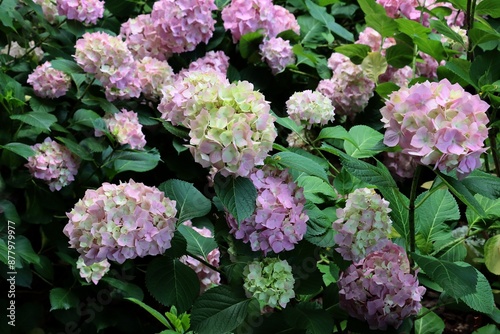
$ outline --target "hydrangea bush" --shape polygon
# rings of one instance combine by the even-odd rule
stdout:
[[[6,0],[0,3],[0,268],[11,289],[0,300],[8,315],[0,324],[0,333],[316,333],[450,333],[467,327],[470,333],[491,333],[499,326],[500,224],[500,124],[499,119],[500,3],[496,0],[356,0],[334,1],[304,0],[145,0]]]

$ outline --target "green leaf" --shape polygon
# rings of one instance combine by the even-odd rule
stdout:
[[[304,238],[313,244],[320,247],[331,247],[335,245],[334,237],[336,232],[332,227],[332,222],[336,220],[336,208],[331,207],[322,211],[317,206],[310,202],[306,202],[305,208],[306,208],[309,219],[307,222],[307,229]]]
[[[140,306],[141,307],[153,316],[159,321],[166,327],[168,328],[172,328],[169,323],[167,319],[159,312],[147,305],[141,301],[134,298],[124,298]]]
[[[487,240],[484,246],[484,257],[486,268],[492,273],[496,275],[500,275],[500,235],[497,234]]]
[[[469,265],[465,268],[463,265],[452,262],[440,260],[429,256],[419,255],[413,252],[411,256],[424,272],[436,283],[442,287],[447,294],[456,299],[475,293],[478,280],[478,275],[476,269]]]
[[[371,53],[371,47],[367,45],[361,44],[346,44],[337,47],[334,49],[336,53],[337,52],[349,57],[352,62],[359,65],[368,54],[370,51]]]
[[[486,173],[480,170],[475,170],[461,181],[463,185],[473,193],[482,195],[489,198],[494,200],[500,198],[500,178],[496,176]]]
[[[329,334],[333,332],[334,320],[328,312],[319,307],[314,303],[301,303],[295,307],[289,307],[284,310],[284,313],[286,321],[291,327],[304,330],[311,334]]]
[[[474,82],[472,80],[470,74],[470,69],[471,63],[465,59],[453,58],[446,62],[444,66],[463,80],[475,88],[478,89]]]
[[[386,72],[388,64],[386,59],[380,52],[376,51],[377,52],[371,52],[366,56],[361,65],[362,70],[366,77],[375,83],[378,83],[378,77]]]
[[[429,311],[428,309],[423,307],[420,312],[420,314],[428,313],[424,316],[416,320],[414,324],[415,328],[415,334],[442,334],[445,328],[445,324],[443,320],[435,313],[431,311],[432,312],[426,313]]]
[[[480,2],[479,2],[476,7],[475,14],[480,16],[485,15],[487,15],[493,18],[499,18],[500,16],[500,8],[498,5],[498,1],[494,0],[484,0]]]
[[[259,31],[255,32],[252,32],[245,34],[240,38],[239,43],[239,48],[241,56],[245,59],[249,58],[253,54],[259,51],[259,46],[262,42],[264,37],[263,33]]]
[[[215,191],[218,197],[224,206],[235,219],[239,223],[253,214],[256,206],[257,191],[251,180],[247,178],[239,177],[234,178],[230,177],[226,178],[219,174],[215,175],[214,185]]]
[[[181,224],[176,229],[183,235],[187,242],[187,251],[193,254],[203,258],[206,260],[208,259],[208,254],[213,250],[218,247],[214,239],[203,236],[192,228],[192,227]]]
[[[221,285],[208,290],[195,301],[191,314],[192,329],[199,334],[218,334],[231,332],[241,324],[247,316],[249,307],[258,302],[254,299],[246,299],[235,296],[230,287]]]
[[[73,61],[65,59],[55,59],[50,61],[52,67],[57,70],[61,71],[68,74],[79,73],[83,73],[83,71],[81,67]]]
[[[305,0],[305,3],[312,17],[323,23],[331,32],[339,36],[348,41],[354,42],[354,38],[353,34],[343,27],[335,22],[335,18],[332,15],[328,14],[325,7],[321,7],[310,0]]]
[[[384,199],[388,201],[390,209],[393,210],[389,214],[393,222],[393,227],[405,240],[408,244],[410,240],[409,217],[409,199],[404,195],[400,192],[398,188],[390,188],[380,187],[379,189]]]
[[[423,26],[419,23],[405,18],[398,18],[400,19],[395,19],[396,22],[400,31],[405,34],[412,38],[415,42],[415,38],[427,39],[429,33],[431,33],[431,29]]]
[[[423,37],[418,36],[413,38],[414,42],[418,46],[419,50],[429,55],[434,58],[438,63],[447,58],[447,54],[441,42],[439,41],[429,39],[427,36]]]
[[[390,47],[386,50],[386,57],[388,64],[396,68],[402,68],[412,63],[413,59],[412,55],[413,49],[411,45],[403,44],[397,44]]]
[[[460,219],[460,214],[458,206],[454,198],[447,189],[440,189],[433,192],[415,211],[416,220],[414,221],[417,228],[417,232],[422,238],[423,246],[420,250],[425,253],[430,253],[433,249],[433,242],[446,239],[450,236],[450,229],[448,225],[444,224],[445,221],[454,221]],[[419,195],[416,201],[416,205],[419,205],[424,198],[428,195],[429,191],[427,191]]]
[[[70,289],[60,288],[55,288],[50,291],[49,297],[51,306],[50,311],[62,309],[66,310],[77,307],[79,303],[79,299]]]
[[[39,128],[46,130],[50,130],[50,126],[54,123],[57,122],[57,118],[53,115],[45,112],[38,111],[35,111],[24,114],[18,115],[13,115],[9,118],[14,119],[30,125],[34,127]]]
[[[437,30],[437,32],[449,38],[458,43],[464,47],[465,47],[465,45],[464,41],[460,35],[452,29],[446,24],[439,20],[430,20],[430,27],[433,29]]]
[[[70,151],[83,160],[89,161],[93,160],[92,156],[84,147],[70,139],[62,137],[56,137],[56,139],[67,147]]]
[[[476,224],[484,220],[491,221],[500,219],[500,198],[495,199],[497,200],[492,200],[486,197],[476,194],[474,197],[477,201],[482,209],[483,209],[484,213],[483,215],[478,215],[475,211],[468,207],[466,210],[466,216],[468,223],[469,227],[473,227]]]
[[[475,293],[465,295],[460,298],[465,304],[474,310],[481,313],[488,314],[494,311],[495,305],[493,294],[489,281],[486,278],[481,272],[474,268],[476,272],[477,278],[477,283],[475,286]],[[468,263],[462,262],[457,262],[458,265],[467,268],[471,266]]]
[[[313,203],[320,204],[326,201],[331,200],[336,198],[336,193],[333,188],[330,184],[317,177],[313,176],[305,175],[301,175],[296,181],[299,187],[303,187],[303,193],[305,198]]]
[[[155,168],[160,160],[160,156],[156,148],[148,151],[115,151],[111,158],[113,162],[113,167],[116,174],[126,171],[143,172],[151,170]]]
[[[174,126],[169,122],[162,119],[159,119],[162,123],[165,129],[170,133],[177,137],[182,138],[180,139],[185,139],[189,138],[189,131],[179,126]]]
[[[398,27],[397,23],[393,19],[389,17],[384,13],[382,14],[372,14],[366,15],[365,19],[367,25],[375,30],[383,37],[391,37],[398,32]]]
[[[307,175],[316,176],[327,182],[328,182],[328,178],[325,169],[319,164],[315,161],[305,156],[296,153],[290,152],[280,152],[272,156],[273,160],[280,165],[284,167],[296,170],[302,172],[306,173]]]
[[[472,334],[500,334],[500,329],[494,324],[488,324],[490,325],[486,325],[474,331]]]
[[[367,126],[363,125],[356,125],[349,130],[349,134],[353,141],[344,141],[344,148],[346,153],[355,158],[366,158],[371,157],[381,152],[382,150],[378,144],[382,141],[384,136],[379,132]]]
[[[328,28],[325,27],[322,23],[311,16],[307,15],[302,15],[297,17],[297,21],[300,27],[300,37],[301,39],[300,44],[306,47],[311,48],[316,48],[319,44],[324,43],[324,39],[323,34],[328,32]]]
[[[339,125],[332,127],[328,127],[322,128],[316,140],[327,139],[341,139],[351,141],[353,144],[354,142],[350,135],[345,128]]]
[[[101,118],[98,114],[91,110],[87,109],[79,109],[74,113],[71,124],[72,123],[71,127],[76,129],[77,130],[83,129],[83,127],[94,128],[94,121]]]
[[[385,82],[377,85],[375,89],[376,92],[381,98],[385,100],[389,98],[389,94],[390,96],[394,91],[398,91],[400,88],[397,84],[390,82]]]
[[[366,15],[375,14],[386,14],[386,12],[383,6],[379,4],[374,0],[358,0],[358,3],[362,10]]]
[[[35,154],[35,151],[28,145],[21,143],[14,142],[4,145],[0,145],[1,148],[8,150],[21,156],[26,159]]]
[[[114,278],[105,276],[101,280],[107,283],[121,292],[125,298],[132,298],[140,301],[143,300],[144,296],[142,289],[138,286],[129,282],[125,282]]]
[[[196,273],[189,267],[180,262],[178,259],[172,259],[165,257],[158,257],[149,263],[146,274],[146,286],[148,290],[155,299],[162,304],[168,306],[175,305],[180,313],[190,309],[200,290],[200,284]]]
[[[23,263],[32,264],[32,263],[36,264],[40,264],[40,259],[38,254],[33,250],[31,243],[29,239],[22,235],[17,235],[16,237],[15,244],[16,248],[15,249],[16,264],[16,268],[20,268],[23,267]]]
[[[276,118],[276,123],[296,133],[301,134],[302,134],[303,128],[302,126],[297,125],[297,123],[290,118],[288,117],[278,117],[275,115],[274,115]]]
[[[210,212],[211,206],[211,202],[191,183],[176,179],[171,179],[161,184],[158,188],[164,192],[168,198],[176,201],[176,207],[178,211],[178,215],[179,223],[195,218],[203,216]]]

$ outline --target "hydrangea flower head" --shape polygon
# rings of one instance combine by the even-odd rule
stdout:
[[[283,71],[287,66],[295,63],[296,59],[289,41],[285,40],[280,37],[272,37],[272,38],[264,40],[259,47],[262,60],[266,62],[271,69],[273,76]]]
[[[190,139],[189,149],[195,161],[207,168],[212,168],[212,173],[220,172],[224,176],[248,176],[254,166],[263,165],[264,161],[268,154],[277,135],[274,123],[275,118],[270,114],[270,106],[261,93],[254,90],[252,84],[246,81],[242,81],[219,87],[216,91],[204,91],[198,94],[194,110],[200,110],[188,124]]]
[[[97,190],[87,190],[83,198],[78,201],[73,209],[67,214],[69,221],[62,231],[69,239],[70,248],[75,248],[80,254],[87,266],[107,259],[122,263],[126,260],[144,256],[161,254],[170,247],[175,228],[177,211],[175,207],[176,202],[165,197],[164,193],[155,187],[151,187],[130,180],[129,182],[117,184],[104,183]]]
[[[342,256],[346,260],[359,261],[368,253],[382,248],[387,241],[387,237],[391,231],[392,222],[388,214],[391,210],[387,201],[383,199],[372,189],[363,188],[355,190],[348,195],[345,208],[341,208],[337,209],[337,219],[333,224],[333,228],[337,233],[334,238],[338,247],[336,249]]]
[[[76,263],[76,268],[79,269],[80,277],[84,278],[89,284],[92,281],[96,286],[102,278],[110,269],[110,264],[107,259],[99,262],[96,262],[90,265],[86,265],[84,261],[83,257],[79,257]]]
[[[159,100],[162,95],[161,89],[166,85],[172,84],[175,79],[175,75],[170,65],[166,61],[162,61],[148,56],[137,62],[137,74],[143,96],[150,100],[155,101]]]
[[[262,251],[265,255],[270,251],[277,253],[287,250],[292,250],[303,237],[306,231],[308,217],[304,209],[305,201],[302,188],[298,187],[286,170],[279,170],[265,165],[262,169],[254,169],[249,177],[257,189],[256,209],[252,215],[239,223],[229,212],[226,217],[232,233],[236,239],[242,239],[245,244],[249,242],[253,251]]]
[[[331,79],[324,79],[320,81],[316,90],[320,92],[324,95],[330,98],[337,114],[342,115],[346,115],[352,119],[367,106],[369,100],[373,95],[375,84],[365,76],[360,65],[355,64],[347,57],[339,53],[333,53],[328,61],[328,66],[333,72]]]
[[[71,183],[78,172],[78,170],[80,163],[80,159],[73,155],[69,149],[47,137],[44,142],[36,144],[31,147],[36,153],[28,158],[28,162],[25,166],[29,169],[30,173],[36,178],[44,181],[48,184],[51,191],[59,191],[63,187]]]
[[[264,258],[261,262],[254,261],[246,265],[243,271],[244,282],[243,286],[248,297],[256,298],[259,302],[262,310],[268,307],[274,308],[278,307],[285,308],[289,301],[295,297],[294,289],[295,280],[292,273],[292,269],[286,260],[280,260],[276,258]]]
[[[152,21],[158,32],[163,44],[174,53],[180,53],[194,50],[197,45],[202,42],[207,43],[212,36],[215,26],[215,21],[212,16],[212,11],[218,8],[213,0],[160,0],[154,3],[151,15]]]
[[[108,114],[103,118],[109,131],[116,139],[120,144],[124,145],[128,144],[133,149],[143,149],[146,144],[146,140],[144,135],[142,132],[142,126],[139,122],[138,116],[135,112],[122,109],[121,112],[113,114]],[[98,137],[104,134],[100,131],[96,130],[94,134]]]
[[[197,260],[190,256],[184,255],[178,259],[183,263],[187,265],[195,271],[200,281],[200,294],[201,294],[213,286],[220,285],[220,273],[212,269],[206,265]],[[208,253],[205,260],[211,265],[215,267],[219,267],[220,253],[219,249],[216,248]],[[193,226],[191,221],[187,221],[182,224],[190,227],[202,236],[208,238],[214,238],[212,233],[207,227],[199,228]]]
[[[36,95],[43,98],[57,98],[65,95],[71,86],[71,80],[70,76],[61,71],[57,70],[52,67],[50,62],[47,61],[43,64],[38,66],[28,77],[27,82],[32,85]]]
[[[334,120],[335,113],[334,112],[335,109],[330,99],[317,91],[306,90],[306,91],[294,93],[286,102],[287,112],[290,118],[298,125],[306,125],[306,128],[310,129],[315,124],[324,125]]]
[[[25,48],[20,45],[15,41],[13,41],[0,50],[0,54],[7,54],[14,58],[19,58],[25,55],[27,51],[32,50],[32,57],[34,61],[38,63],[43,59],[44,55],[44,51],[39,47],[35,47],[35,41],[30,41],[27,48]]]
[[[182,75],[188,71],[201,71],[214,70],[226,76],[229,65],[229,57],[222,51],[209,51],[202,57],[190,63],[187,70],[181,70],[179,74]]]
[[[415,170],[418,165],[418,158],[411,155],[400,152],[385,152],[384,157],[384,163],[391,172],[395,173],[398,177],[403,178],[412,178],[414,174]]]
[[[67,19],[76,20],[88,25],[91,24],[96,24],[98,19],[102,18],[104,13],[104,1],[98,0],[57,0],[57,7],[59,15],[63,15],[67,17]]]
[[[473,95],[467,92],[459,84],[452,84],[445,79],[438,82],[425,82],[393,92],[381,110],[382,120],[385,124],[386,131],[384,137],[384,143],[391,147],[399,145],[404,153],[414,156],[421,165],[432,165],[439,170],[448,172],[456,169],[458,178],[463,178],[481,165],[479,155],[485,151],[484,142],[488,135],[487,125],[489,121],[486,112],[489,106],[486,102],[482,101],[478,95]]]
[[[397,328],[401,325],[404,319],[417,314],[421,308],[421,300],[426,291],[425,287],[419,285],[416,273],[411,275],[409,261],[403,248],[390,242],[385,247],[378,251],[371,252],[364,258],[348,267],[346,271],[341,273],[338,283],[339,289],[340,306],[348,312],[350,316],[367,322],[371,329],[385,330],[390,326]]]
[[[58,13],[57,5],[55,1],[53,0],[33,0],[33,2],[41,6],[43,14],[45,18],[48,22],[52,24],[56,22]]]
[[[141,90],[140,83],[137,74],[137,65],[133,57],[131,52],[127,47],[126,43],[122,41],[120,37],[115,37],[103,32],[98,32],[90,33],[86,32],[76,43],[75,59],[77,63],[85,72],[94,74],[106,89],[106,97],[111,101],[117,98],[125,98],[139,97]]]

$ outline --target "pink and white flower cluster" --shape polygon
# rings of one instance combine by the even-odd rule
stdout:
[[[385,330],[390,326],[398,329],[405,318],[418,314],[421,308],[421,300],[426,291],[425,287],[419,285],[416,273],[411,275],[409,261],[403,248],[390,242],[380,250],[370,253],[364,258],[348,267],[346,271],[341,273],[338,283],[339,288],[340,306],[347,311],[350,316],[367,322],[371,329]]]
[[[212,11],[218,8],[213,0],[159,0],[154,3],[151,15],[152,22],[156,29],[162,44],[169,50],[174,53],[180,53],[194,50],[197,45],[202,42],[207,43],[212,36],[215,26],[215,20],[212,16]]]
[[[324,79],[320,81],[316,90],[320,92],[324,95],[330,98],[337,114],[340,115],[345,115],[352,119],[367,106],[369,100],[373,95],[375,84],[365,76],[360,65],[356,65],[347,57],[339,53],[333,53],[328,60],[328,66],[333,72],[331,79]]]
[[[412,178],[414,174],[416,168],[419,164],[418,162],[419,158],[402,152],[385,152],[384,157],[384,163],[390,171],[394,173],[401,178]]]
[[[143,149],[146,144],[146,140],[144,135],[142,132],[142,126],[139,122],[138,116],[135,112],[122,109],[121,112],[113,114],[108,114],[103,118],[109,131],[121,145],[129,145],[133,149]],[[95,136],[99,137],[105,134],[99,130],[95,130]]]
[[[317,91],[306,90],[301,92],[296,92],[287,100],[286,104],[288,116],[298,125],[305,125],[308,130],[315,124],[325,125],[329,122],[333,121],[335,116],[334,112],[335,108],[329,98]]]
[[[126,260],[144,256],[161,254],[171,247],[171,242],[175,229],[177,211],[175,207],[176,202],[166,197],[163,192],[154,187],[150,187],[130,180],[129,182],[117,184],[103,183],[97,190],[87,190],[83,198],[78,201],[73,209],[67,214],[69,221],[62,231],[69,239],[70,248],[75,248],[80,254],[86,266],[107,259],[122,263]]]
[[[286,8],[273,4],[272,0],[232,0],[229,6],[225,7],[222,11],[222,19],[224,23],[224,28],[232,33],[233,43],[237,43],[243,35],[262,29],[265,37],[270,38],[275,37],[280,33],[287,30],[292,30],[298,34],[300,33],[300,27],[293,14],[289,12]]]
[[[208,51],[205,55],[190,63],[188,69],[181,70],[178,75],[184,75],[188,71],[205,71],[214,70],[226,76],[229,66],[229,57],[222,51]]]
[[[458,84],[452,84],[446,79],[439,82],[426,82],[393,92],[381,110],[382,120],[386,128],[384,143],[391,147],[400,146],[403,153],[414,156],[421,165],[432,165],[439,170],[448,172],[456,169],[458,178],[463,178],[481,165],[479,157],[485,151],[484,142],[488,135],[487,125],[489,121],[486,112],[489,106],[486,102],[482,101],[478,95],[473,95],[467,92]]]
[[[38,63],[43,59],[44,55],[44,51],[39,47],[35,47],[35,42],[31,40],[26,48],[22,47],[17,41],[12,41],[11,43],[4,46],[0,51],[1,54],[7,54],[14,58],[20,58],[25,55],[27,51],[31,50],[33,60]]]
[[[70,76],[61,71],[57,70],[52,67],[51,63],[48,61],[40,65],[28,76],[27,83],[32,85],[36,95],[43,98],[57,98],[65,95],[71,86],[71,80]]]
[[[84,278],[89,284],[92,281],[96,286],[104,275],[109,272],[110,268],[110,264],[107,259],[99,262],[96,262],[90,265],[86,265],[84,261],[83,257],[80,256],[76,263],[76,267],[79,271],[80,277]]]
[[[95,74],[95,77],[104,85],[107,99],[111,101],[117,98],[125,99],[135,97],[139,97],[141,90],[140,83],[137,74],[137,65],[133,57],[131,52],[127,47],[126,43],[122,41],[120,37],[115,37],[103,32],[97,32],[91,33],[87,32],[76,43],[75,59],[77,63],[85,72]]]
[[[98,19],[102,18],[104,13],[104,1],[98,0],[57,0],[57,8],[59,15],[64,15],[70,20],[76,20],[88,25],[92,24],[96,24]]]
[[[227,221],[231,229],[230,233],[234,235],[236,239],[242,239],[245,244],[249,242],[253,251],[262,251],[265,255],[271,251],[278,253],[284,251],[292,250],[303,237],[306,231],[308,217],[304,209],[305,201],[302,188],[298,187],[286,170],[281,171],[265,165],[262,169],[254,169],[249,177],[257,189],[256,209],[254,213],[239,224],[231,214],[226,214]]]
[[[207,290],[212,287],[220,284],[220,273],[212,269],[206,265],[192,257],[187,255],[182,256],[178,259],[183,263],[187,265],[196,272],[200,282],[200,294],[204,293]],[[208,253],[205,260],[211,265],[215,267],[219,267],[220,253],[219,249],[216,248]],[[187,221],[182,224],[190,227],[202,236],[208,238],[214,238],[212,233],[207,227],[199,228],[193,226],[191,221]]]
[[[368,253],[381,249],[388,241],[387,237],[391,232],[392,222],[388,214],[392,211],[389,207],[389,202],[383,199],[373,189],[363,188],[355,190],[348,195],[345,208],[341,208],[337,209],[337,220],[333,222],[333,228],[337,233],[334,238],[337,245],[336,251],[340,253],[345,260],[359,261]]]
[[[75,180],[75,175],[77,174],[80,163],[80,159],[72,154],[69,149],[48,137],[42,142],[30,147],[35,151],[35,155],[28,157],[28,162],[25,166],[29,169],[30,173],[36,178],[44,181],[48,184],[51,191],[58,191]]]
[[[280,37],[273,37],[269,39],[266,39],[261,43],[259,47],[262,60],[266,62],[271,69],[273,76],[283,71],[287,66],[295,63],[296,59],[295,55],[289,41],[285,40]]]
[[[171,67],[167,61],[162,61],[158,59],[147,56],[137,62],[137,74],[143,96],[149,100],[156,101],[160,99],[162,95],[161,89],[166,85],[172,84],[175,79],[175,75]]]
[[[56,2],[53,0],[33,0],[34,3],[40,5],[42,9],[43,14],[45,18],[48,22],[54,24],[57,20],[57,16],[59,15]]]

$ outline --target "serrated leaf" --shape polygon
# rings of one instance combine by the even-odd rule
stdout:
[[[21,268],[25,267],[25,264],[39,264],[40,260],[39,256],[33,249],[31,243],[28,238],[22,235],[17,235],[15,242],[15,248],[16,268]]]
[[[346,44],[336,47],[334,50],[337,52],[349,57],[352,62],[359,65],[368,54],[371,50],[371,47],[367,45],[361,44]]]
[[[187,242],[187,251],[193,254],[208,260],[208,254],[218,246],[214,239],[203,236],[192,228],[192,227],[181,224],[176,229],[183,235]]]
[[[475,170],[462,180],[462,184],[469,190],[473,193],[479,194],[494,200],[500,198],[500,178],[496,176],[489,174],[479,170]]]
[[[258,32],[252,32],[242,35],[239,41],[239,48],[241,56],[245,59],[249,58],[254,53],[259,51],[259,45],[263,42],[264,36],[262,32],[256,31]]]
[[[185,139],[189,138],[189,131],[183,128],[174,126],[169,122],[161,119],[162,124],[165,129],[170,133],[177,137],[182,138],[180,139]]]
[[[339,125],[338,126],[322,128],[316,140],[327,139],[339,139],[348,140],[352,142],[354,142],[350,135],[345,128]]]
[[[177,259],[172,259],[165,257],[158,257],[149,263],[146,274],[146,286],[148,290],[155,299],[162,304],[168,306],[175,305],[180,313],[184,312],[190,309],[200,290],[200,284],[196,273],[190,268],[182,263]]]
[[[322,211],[315,205],[308,201],[305,206],[307,214],[309,218],[307,222],[307,229],[304,238],[313,244],[320,247],[331,247],[335,245],[334,237],[336,233],[332,226],[332,222],[336,220],[336,208],[331,207]]]
[[[50,126],[54,123],[57,122],[57,118],[53,115],[45,112],[38,111],[34,111],[25,114],[17,115],[13,115],[9,118],[14,119],[30,125],[34,127],[46,130],[50,130]]]
[[[492,17],[493,18],[499,18],[500,16],[500,8],[498,5],[498,1],[494,0],[484,0],[480,2],[477,5],[475,12],[476,15],[487,15]]]
[[[56,137],[57,140],[63,144],[74,154],[83,160],[89,161],[93,161],[92,155],[83,147],[72,140],[67,138],[61,137]]]
[[[374,156],[382,151],[379,147],[379,145],[383,139],[383,134],[367,126],[363,125],[356,125],[349,130],[349,136],[353,141],[344,141],[344,149],[346,153],[355,158],[366,158]]]
[[[193,306],[191,317],[192,329],[200,334],[218,334],[231,332],[241,324],[247,315],[251,303],[257,303],[256,299],[244,299],[234,295],[229,286],[220,286],[210,289],[197,299]]]
[[[49,297],[51,306],[50,311],[62,309],[66,310],[77,307],[79,303],[79,299],[71,290],[63,288],[55,288],[50,291]]]
[[[410,240],[409,217],[409,199],[405,195],[400,192],[398,188],[390,188],[380,187],[379,189],[384,199],[388,201],[390,209],[393,210],[389,214],[393,222],[394,229],[404,238],[408,244]]]
[[[332,186],[328,183],[319,178],[314,176],[302,175],[296,181],[298,185],[304,189],[303,192],[305,198],[310,201],[317,204],[323,203],[326,201],[336,198],[336,194]]]
[[[50,61],[52,67],[57,70],[61,71],[68,74],[77,73],[81,73],[83,72],[79,65],[75,62],[67,59],[55,59]]]
[[[388,64],[386,58],[378,51],[371,52],[362,60],[361,67],[365,76],[369,79],[375,83],[378,83],[378,77],[382,74],[386,72]]]
[[[300,27],[300,31],[301,39],[300,43],[304,46],[309,48],[313,48],[317,47],[319,43],[324,43],[323,33],[325,33],[329,30],[322,23],[311,16],[307,15],[302,15],[297,17],[297,21]]]
[[[500,219],[500,198],[493,200],[483,196],[476,194],[474,197],[477,201],[485,213],[482,215],[478,215],[475,211],[470,208],[466,208],[466,216],[468,223],[469,227],[473,227],[475,224],[480,223],[483,219],[487,221],[491,220]]]
[[[164,192],[168,198],[176,201],[176,207],[178,211],[178,215],[179,223],[195,218],[204,216],[211,210],[211,203],[199,190],[195,188],[193,184],[185,181],[174,179],[161,183],[158,188]]]
[[[138,286],[129,282],[125,282],[114,278],[105,276],[101,280],[107,283],[118,290],[122,293],[124,297],[128,298],[132,298],[141,301],[143,300],[144,296],[142,289]]]
[[[331,32],[339,36],[348,41],[354,42],[354,38],[353,34],[339,24],[335,22],[335,18],[332,15],[328,14],[325,7],[321,7],[310,0],[305,0],[305,3],[312,17],[323,23]]]
[[[386,13],[381,14],[372,14],[366,15],[365,19],[367,25],[375,30],[383,37],[391,37],[398,32],[398,26],[396,22],[392,18],[388,17]]]
[[[35,154],[35,151],[28,145],[21,143],[14,142],[4,145],[0,145],[1,148],[8,150],[21,156],[26,159]]]
[[[284,127],[291,130],[296,133],[301,134],[303,130],[303,127],[299,125],[289,117],[278,117],[275,115],[274,115],[276,119],[275,122]]]
[[[285,318],[288,324],[293,328],[298,328],[304,330],[310,334],[329,334],[333,332],[334,320],[327,311],[317,307],[317,305],[313,303],[302,303],[292,308],[286,308],[284,312]]]
[[[458,206],[454,198],[447,189],[440,189],[433,192],[415,211],[415,224],[417,228],[417,232],[423,239],[424,244],[430,246],[425,250],[421,249],[422,252],[427,253],[432,250],[432,243],[438,240],[442,240],[448,238],[450,235],[450,228],[443,222],[457,220],[460,218],[460,214]],[[425,193],[420,194],[416,201],[416,206],[428,195],[429,191],[423,192]]]
[[[486,242],[484,246],[484,256],[485,264],[488,270],[492,273],[496,275],[500,275],[500,235],[494,235],[493,237],[489,238]]]
[[[235,219],[239,223],[253,214],[256,206],[257,190],[250,179],[241,177],[230,177],[226,178],[219,174],[215,175],[214,185],[215,191],[218,197],[224,206]]]
[[[157,165],[160,160],[160,156],[156,148],[148,151],[115,151],[112,156],[113,166],[116,174],[126,171],[145,172],[154,169]]]
[[[386,12],[383,6],[379,4],[374,0],[358,0],[358,3],[362,10],[366,15],[375,14],[386,14]]]
[[[415,334],[440,334],[444,332],[445,326],[444,322],[436,313],[432,312],[427,313],[429,310],[423,307],[420,312],[422,314],[428,313],[426,315],[416,320],[414,325],[415,327]]]
[[[475,293],[478,280],[478,275],[476,269],[469,265],[465,267],[456,263],[441,260],[428,256],[412,253],[411,256],[423,271],[436,283],[443,288],[445,292],[453,298],[457,299]]]
[[[475,286],[475,293],[465,295],[460,298],[465,304],[474,310],[482,313],[487,314],[492,313],[495,307],[495,304],[491,287],[489,282],[483,274],[476,269],[472,267],[475,271],[477,276],[477,283]],[[465,268],[471,266],[467,263],[463,262],[457,262],[458,265]]]
[[[272,156],[273,160],[282,166],[288,168],[296,170],[302,172],[306,173],[307,175],[316,176],[327,182],[328,182],[328,178],[325,169],[319,164],[315,161],[305,156],[292,152],[280,152]]]
[[[159,312],[149,306],[141,301],[134,298],[124,298],[138,305],[148,312],[149,313],[164,325],[164,326],[168,328],[172,328],[169,323],[167,319]]]
[[[94,121],[97,119],[101,118],[98,114],[91,110],[87,109],[78,109],[74,114],[72,120],[72,126],[84,126],[90,128],[94,128]]]

